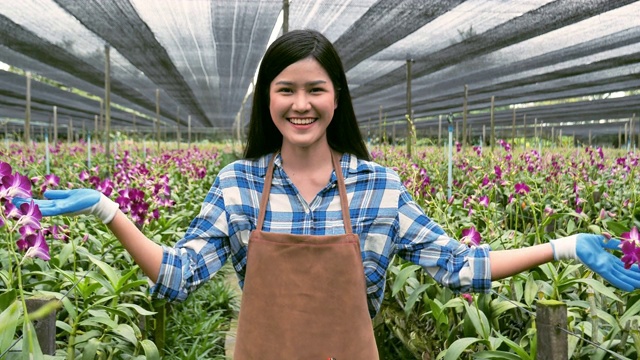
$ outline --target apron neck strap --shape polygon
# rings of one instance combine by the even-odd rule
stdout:
[[[341,155],[332,150],[331,153],[332,161],[338,184],[342,216],[346,234],[352,234],[352,229],[346,192],[346,188],[340,162]],[[279,152],[275,152],[270,160],[266,174],[265,181],[259,207],[259,212],[256,229],[262,230],[263,225],[273,177],[274,161]]]

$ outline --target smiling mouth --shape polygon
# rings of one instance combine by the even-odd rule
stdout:
[[[287,118],[287,120],[291,123],[295,125],[308,125],[316,121],[318,119],[314,118]]]

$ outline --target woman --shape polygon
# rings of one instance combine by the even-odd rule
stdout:
[[[155,296],[182,300],[201,283],[211,278],[230,257],[244,291],[242,302],[235,355],[237,359],[305,358],[374,359],[378,357],[370,319],[379,309],[383,296],[385,272],[393,256],[397,255],[420,265],[439,282],[458,291],[487,292],[492,282],[553,260],[577,259],[618,287],[629,291],[640,287],[640,273],[636,265],[627,272],[620,260],[605,250],[618,247],[619,241],[607,241],[601,236],[581,234],[522,249],[493,251],[486,245],[470,248],[448,237],[413,201],[396,173],[372,162],[359,132],[344,71],[338,55],[331,43],[317,31],[302,30],[289,32],[275,41],[266,52],[257,78],[245,159],[234,162],[220,171],[198,215],[175,247],[161,246],[146,238],[112,201],[93,189],[45,192],[48,200],[37,200],[43,215],[93,214],[102,219],[155,284],[151,291]]]

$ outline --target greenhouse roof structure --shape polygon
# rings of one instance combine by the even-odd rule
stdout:
[[[440,118],[451,113],[461,120],[466,91],[469,128],[476,133],[490,121],[489,109],[494,98],[496,127],[510,127],[515,115],[519,124],[538,124],[539,128],[563,127],[579,136],[619,132],[634,114],[640,115],[640,0],[218,0],[0,0],[0,119],[25,118],[27,83],[18,69],[34,74],[30,87],[32,121],[50,124],[53,105],[63,123],[69,119],[92,126],[105,93],[106,46],[108,50],[113,126],[152,126],[159,102],[160,121],[168,126],[186,125],[189,117],[194,126],[230,133],[238,123],[246,125],[249,115],[251,84],[265,49],[281,31],[284,18],[289,30],[307,28],[319,30],[334,43],[343,60],[355,109],[362,129],[378,129],[381,124],[403,123],[407,109],[407,80],[410,73],[411,105],[416,128],[438,127]]]

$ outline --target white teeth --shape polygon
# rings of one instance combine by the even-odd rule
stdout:
[[[292,124],[299,125],[307,125],[312,123],[316,120],[313,118],[290,118],[288,119]]]

